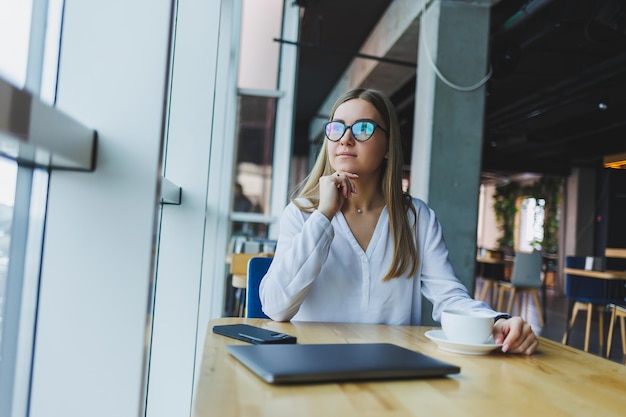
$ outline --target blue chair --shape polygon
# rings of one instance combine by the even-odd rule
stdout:
[[[272,257],[252,257],[248,263],[247,283],[246,302],[246,318],[269,318],[262,312],[261,303],[259,295],[259,286],[262,279],[268,270],[273,259]]]
[[[598,324],[599,342],[600,350],[603,350],[604,339],[603,335],[604,331],[604,314],[608,305],[616,301],[615,296],[611,283],[606,280],[571,274],[565,274],[566,293],[570,306],[568,313],[568,324],[562,340],[562,344],[567,344],[569,339],[570,332],[574,325],[579,312],[585,311],[587,315],[584,345],[584,351],[588,353],[592,316],[594,311],[598,311]],[[565,266],[570,268],[585,269],[586,256],[567,256]]]

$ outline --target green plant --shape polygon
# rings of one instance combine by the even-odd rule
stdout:
[[[544,253],[549,253],[554,254],[558,252],[558,234],[560,218],[558,210],[561,198],[561,191],[562,177],[542,177],[540,180],[528,188],[527,192],[532,196],[536,198],[542,198],[545,200],[544,229],[543,241],[541,243],[541,248]]]
[[[514,246],[516,207],[517,200],[521,197],[532,197],[545,200],[544,229],[543,242],[532,242],[531,244],[535,249],[554,254],[558,252],[559,207],[561,196],[561,189],[562,177],[555,177],[545,176],[532,184],[523,186],[515,181],[504,185],[496,187],[493,206],[502,236],[498,241],[501,248],[511,250]]]
[[[495,213],[496,219],[499,223],[499,228],[503,235],[497,240],[500,248],[514,248],[514,237],[515,217],[517,212],[516,201],[520,193],[521,187],[518,182],[511,182],[505,185],[496,187],[496,191],[493,197],[495,202],[493,206]]]

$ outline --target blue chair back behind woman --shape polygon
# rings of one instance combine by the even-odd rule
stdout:
[[[249,260],[247,278],[247,283],[246,318],[268,318],[268,316],[263,313],[259,293],[259,286],[262,279],[266,273],[273,259],[272,257],[254,257]]]

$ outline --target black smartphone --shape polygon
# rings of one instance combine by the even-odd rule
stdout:
[[[239,340],[245,341],[254,344],[293,344],[297,343],[297,337],[267,329],[244,324],[231,324],[229,325],[216,325],[212,328],[214,333],[222,335]]]

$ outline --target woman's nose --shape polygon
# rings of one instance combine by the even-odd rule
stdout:
[[[348,128],[342,137],[341,136],[340,143],[343,145],[348,144],[352,144],[355,142],[355,138],[353,137],[351,128]]]

